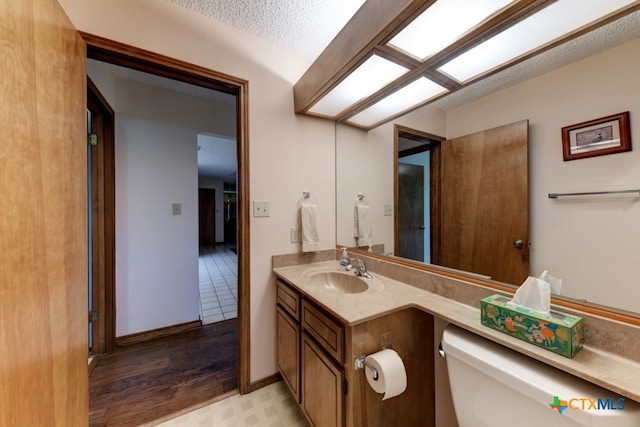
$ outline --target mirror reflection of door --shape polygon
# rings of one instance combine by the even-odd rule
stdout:
[[[489,276],[494,280],[514,284],[521,284],[528,275],[528,120],[521,121],[448,140],[441,146],[441,240],[439,265]]]
[[[436,186],[431,183],[437,183],[437,178],[432,175],[438,171],[437,164],[433,164],[437,159],[438,148],[442,138],[396,125],[396,136],[395,140],[397,159],[395,164],[396,172],[396,184],[395,245],[394,252],[396,256],[422,262],[431,263],[432,259],[431,248],[433,244],[432,219],[433,199],[437,198]]]
[[[398,168],[398,190],[399,194],[398,221],[398,239],[399,245],[398,252],[398,256],[419,261],[425,261],[429,262],[429,257],[425,255],[425,249],[429,250],[428,246],[425,248],[425,235],[428,231],[425,226],[425,199],[427,204],[429,203],[429,197],[425,198],[424,187],[425,167],[420,165],[399,163]]]
[[[528,274],[528,134],[528,121],[522,121],[449,140],[397,125],[395,135],[396,160],[395,165],[395,241],[394,254],[399,257],[484,275],[498,281],[516,284],[522,283]]]

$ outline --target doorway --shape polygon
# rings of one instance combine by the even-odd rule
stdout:
[[[439,153],[440,145],[444,138],[398,125],[396,125],[394,135],[394,163],[395,191],[394,252],[396,256],[430,264],[437,255],[438,224],[439,176]]]
[[[238,386],[240,393],[246,393],[250,390],[249,377],[249,321],[248,317],[249,309],[248,303],[249,241],[248,231],[249,217],[248,171],[247,106],[247,82],[236,78],[126,45],[97,37],[86,33],[81,33],[87,45],[87,58],[121,66],[201,87],[223,92],[235,96],[237,152],[238,172],[237,181],[238,189],[237,220],[238,298]],[[180,206],[175,207],[179,213]]]

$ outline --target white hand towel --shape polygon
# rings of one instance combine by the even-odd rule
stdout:
[[[301,229],[302,251],[305,252],[319,251],[319,241],[317,227],[317,206],[311,200],[304,200],[300,206],[300,221]]]
[[[358,239],[357,243],[359,247],[372,246],[372,229],[369,211],[369,206],[361,202],[356,204],[354,211],[354,236]]]

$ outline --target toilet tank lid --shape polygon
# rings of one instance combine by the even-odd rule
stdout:
[[[571,410],[563,412],[583,425],[600,426],[640,426],[640,404],[630,399],[619,400],[621,396],[575,376],[543,363],[496,343],[453,325],[448,325],[442,336],[442,344],[447,359],[454,358],[474,369],[478,370],[517,392],[544,405],[550,406],[556,397],[576,407],[582,406],[582,401],[573,399],[592,399],[597,403],[599,398],[602,405],[611,405],[608,407],[619,407],[619,403],[623,403],[624,410],[603,409],[599,410],[588,409],[591,401],[584,400],[587,410]]]

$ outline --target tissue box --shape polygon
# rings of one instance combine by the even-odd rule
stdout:
[[[503,295],[495,294],[481,300],[481,323],[484,325],[566,357],[571,358],[582,348],[584,339],[582,318],[552,310],[550,315],[545,315],[519,307],[506,305],[511,300]]]

